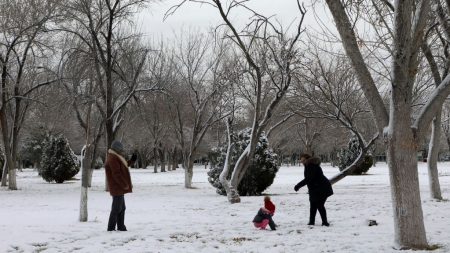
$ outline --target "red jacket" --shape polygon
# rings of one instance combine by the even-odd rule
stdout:
[[[130,173],[127,165],[125,159],[113,151],[109,149],[105,165],[105,170],[109,191],[112,196],[119,196],[128,193],[132,192],[133,184],[132,186]]]
[[[276,207],[275,206],[270,200],[265,200],[264,206],[270,213],[271,214],[273,215],[275,212]]]

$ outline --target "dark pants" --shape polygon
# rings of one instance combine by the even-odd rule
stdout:
[[[112,231],[116,229],[116,225],[117,225],[117,229],[121,231],[126,231],[126,227],[124,223],[125,212],[126,208],[125,204],[124,195],[120,195],[122,196],[113,196],[112,199],[113,199],[108,225],[108,231]]]
[[[327,218],[326,210],[324,206],[325,203],[327,199],[326,197],[325,199],[323,199],[315,201],[310,201],[310,213],[309,224],[314,224],[315,222],[315,217],[318,209],[322,220],[322,224],[326,224],[328,223]]]

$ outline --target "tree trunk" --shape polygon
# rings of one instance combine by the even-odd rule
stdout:
[[[166,161],[166,155],[165,148],[160,148],[162,149],[159,149],[160,158],[161,166],[161,172],[166,172],[166,167],[165,169]]]
[[[154,149],[154,160],[153,158],[154,162],[154,173],[155,173],[159,172],[157,171],[158,163],[157,157],[158,157],[157,153],[157,149],[155,147]]]
[[[87,222],[88,218],[88,187],[81,186],[80,206],[79,221],[82,222]]]
[[[81,185],[80,209],[79,217],[79,221],[82,222],[86,222],[88,219],[88,187],[90,187],[90,177],[92,168],[91,167],[93,156],[94,147],[90,145],[84,148],[84,154],[82,158],[81,167],[82,172]]]
[[[7,119],[5,106],[2,106],[0,110],[0,119],[2,134],[4,150],[4,154],[5,162],[8,172],[8,177],[7,175],[8,183],[8,189],[13,190],[17,190],[16,176],[14,163],[13,158],[11,153],[12,149],[10,144],[10,140],[8,123]],[[2,179],[2,186],[6,186],[6,177],[5,177],[3,178]]]
[[[17,190],[18,188],[17,189],[16,173],[16,169],[14,165],[14,163],[10,157],[9,165],[8,178],[8,189],[11,190]]]
[[[15,100],[15,105],[14,116],[10,141],[11,148],[10,153],[11,160],[10,162],[12,166],[10,169],[12,170],[9,176],[9,189],[12,190],[17,190],[16,174],[17,172],[16,166],[17,162],[18,139],[18,138],[20,130],[19,126],[21,107],[21,101],[20,94],[18,90],[18,83],[16,83],[16,85],[14,89],[14,93],[16,97]]]
[[[192,155],[189,155],[187,161],[182,163],[185,170],[185,188],[192,188],[193,169],[194,163]]]
[[[172,166],[172,170],[176,170],[178,167],[177,152],[177,151],[175,148],[172,155],[172,162],[173,162]]]
[[[438,200],[442,200],[442,196],[441,191],[439,180],[439,175],[437,165],[439,153],[440,143],[441,130],[441,126],[442,116],[440,110],[437,115],[434,119],[432,123],[432,132],[430,141],[429,146],[429,151],[427,161],[428,172],[430,189],[431,198]]]
[[[237,190],[240,182],[241,180],[239,177],[240,174],[245,174],[244,170],[248,167],[249,159],[250,145],[248,145],[239,158],[234,167],[234,170],[231,177],[230,184],[230,193],[228,198],[230,203],[240,203],[240,197]]]
[[[171,154],[170,149],[167,153],[166,151],[167,157],[167,161],[168,171],[171,171],[172,169],[172,163],[173,165],[172,156],[172,152]]]
[[[368,152],[375,143],[376,139],[377,140],[379,136],[378,133],[369,143],[365,144],[361,137],[359,137],[360,145],[364,145],[363,146],[357,158],[346,168],[331,178],[329,180],[331,184],[334,184],[341,180],[347,176],[352,174],[354,170],[355,170],[363,164],[366,156]]]
[[[88,178],[88,187],[91,187],[92,185],[93,172],[95,168],[95,164],[97,159],[96,157],[96,153],[97,152],[93,151],[91,165],[90,163],[90,168]]]
[[[391,120],[388,135],[387,159],[389,168],[391,191],[394,218],[395,238],[395,242],[400,249],[425,249],[428,247],[423,219],[418,173],[417,150],[417,142],[414,138],[413,133],[410,126],[410,107],[408,103],[402,103],[397,100],[393,105],[391,101]],[[401,90],[393,87],[393,100],[404,95],[398,94]]]
[[[2,173],[1,186],[3,187],[7,186],[8,168],[6,161],[6,157],[5,160],[5,161],[3,165]]]
[[[448,146],[450,150],[450,135],[448,136],[446,136],[447,146],[448,144]]]
[[[260,118],[259,113],[261,105],[259,104],[262,102],[257,102],[257,108],[260,107],[255,111],[259,112],[254,114],[254,118],[252,128],[249,144],[240,156],[235,166],[231,177],[230,184],[233,189],[237,189],[238,185],[242,180],[249,166],[251,165],[259,138],[261,133],[263,129],[263,126],[261,126],[259,118]],[[237,194],[231,203],[239,203],[240,199]],[[263,120],[263,122],[269,119],[267,115]],[[273,101],[269,106],[270,107],[273,105]],[[261,99],[259,95],[257,101]],[[262,92],[259,89],[259,94]]]
[[[106,132],[106,143],[107,145],[106,150],[105,161],[106,163],[106,158],[108,155],[108,150],[111,146],[112,143],[114,139],[113,124],[112,120],[108,119],[107,119],[105,124]],[[109,191],[108,184],[106,174],[105,172],[105,191]],[[107,107],[107,111],[108,113],[111,109],[111,113],[107,115],[113,114],[112,113],[112,108]]]
[[[229,180],[227,178],[229,173],[230,165],[230,161],[231,151],[233,147],[232,138],[232,119],[228,119],[227,121],[228,145],[227,151],[224,164],[224,168],[219,176],[219,180],[226,192],[228,200],[231,203],[238,203],[240,202],[240,198],[236,188],[235,188],[231,185]]]
[[[91,144],[92,148],[92,153],[91,158],[92,156],[89,173],[89,182],[88,187],[91,187],[92,185],[92,178],[94,169],[96,169],[97,164],[98,152],[99,154],[98,146],[99,146],[98,144],[100,140],[102,135],[100,134],[99,134],[93,139],[93,143]],[[106,161],[106,157],[105,156],[105,161],[103,161],[103,165]]]
[[[165,163],[165,161],[163,160],[161,160],[161,172],[166,172]]]
[[[400,249],[428,249],[422,210],[418,175],[417,156],[418,139],[422,136],[416,127],[411,126],[412,93],[418,65],[418,55],[427,18],[427,7],[429,7],[429,1],[423,1],[417,2],[417,7],[415,1],[395,1],[395,7],[393,31],[391,77],[390,112],[388,116],[383,100],[362,54],[352,24],[342,1],[325,0],[332,14],[346,53],[350,59],[361,89],[370,105],[372,113],[376,119],[378,132],[385,135],[387,146],[387,158],[389,169],[392,202],[394,218],[395,242]],[[424,115],[420,115],[416,122],[428,122],[424,119],[419,119]],[[435,102],[439,100],[435,97]]]
[[[307,142],[305,145],[305,153],[310,155],[313,156],[314,156],[314,153],[313,148],[311,143]]]
[[[360,153],[353,163],[349,166],[331,178],[329,180],[332,185],[338,182],[347,176],[352,174],[352,172],[360,166],[364,161],[365,155],[366,157],[366,152],[361,151]]]

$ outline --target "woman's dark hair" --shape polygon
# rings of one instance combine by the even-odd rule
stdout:
[[[310,155],[306,153],[303,154],[302,155],[301,153],[300,158],[304,158],[307,159],[311,158],[311,155]]]

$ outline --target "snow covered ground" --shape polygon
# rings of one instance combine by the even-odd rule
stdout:
[[[308,197],[305,188],[295,193],[292,188],[303,176],[303,167],[281,167],[274,183],[267,191],[278,208],[274,218],[279,227],[277,231],[263,231],[255,229],[251,221],[263,201],[263,197],[243,197],[240,204],[229,205],[225,197],[217,195],[207,181],[206,169],[196,166],[193,181],[196,189],[188,190],[183,188],[184,177],[183,170],[155,174],[150,170],[131,170],[135,193],[126,195],[126,224],[129,232],[106,232],[107,223],[111,202],[109,194],[103,191],[104,170],[94,171],[93,186],[89,193],[89,221],[85,223],[78,222],[80,181],[70,181],[63,184],[48,184],[32,170],[18,171],[18,191],[0,190],[0,252],[191,252],[378,252],[398,252],[393,249],[393,224],[387,168],[386,164],[379,163],[367,176],[348,177],[334,186],[335,195],[330,198],[326,205],[331,227],[307,226],[309,208]],[[434,252],[450,252],[450,202],[438,202],[430,200],[425,163],[420,163],[420,176],[423,206],[428,239],[431,244],[437,244],[442,247]],[[444,197],[450,198],[450,163],[443,163],[439,165],[441,185]],[[324,164],[325,174],[330,177],[338,170]],[[366,222],[370,219],[376,220],[379,225],[369,227]],[[315,222],[321,224],[319,215]]]

